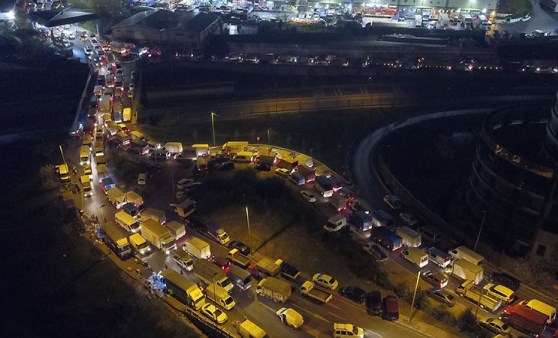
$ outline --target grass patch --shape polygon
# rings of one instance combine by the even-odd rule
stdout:
[[[512,18],[519,18],[524,16],[532,12],[533,8],[533,4],[528,0],[500,0],[498,3],[498,12],[501,13],[512,14]]]

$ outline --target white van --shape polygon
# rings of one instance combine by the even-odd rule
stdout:
[[[410,247],[402,251],[402,254],[405,259],[421,268],[427,265],[429,261],[428,254],[423,250],[419,248],[414,247]]]
[[[171,256],[175,263],[179,266],[181,270],[180,272],[181,274],[185,271],[192,271],[193,269],[193,261],[191,257],[188,253],[183,250],[179,249],[172,251]]]
[[[129,242],[131,245],[134,251],[135,252],[144,257],[149,255],[152,251],[150,246],[141,234],[135,233],[136,234],[132,234],[129,238]]]
[[[464,246],[461,246],[447,252],[455,259],[464,259],[474,264],[475,265],[482,266],[484,261],[484,257],[483,256],[468,248]]]
[[[446,268],[451,262],[451,256],[447,253],[435,247],[430,247],[432,248],[427,249],[428,257],[430,261],[431,261],[435,264],[443,268]]]
[[[221,307],[222,307],[226,310],[231,310],[235,305],[235,301],[225,289],[215,283],[210,283],[205,290],[207,298],[211,300]]]

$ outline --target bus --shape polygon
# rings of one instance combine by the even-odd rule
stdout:
[[[86,165],[90,165],[90,147],[87,145],[82,145],[80,148],[80,164],[81,166]]]

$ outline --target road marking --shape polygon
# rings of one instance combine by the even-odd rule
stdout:
[[[338,306],[331,303],[329,305],[339,310],[342,310],[342,308]]]
[[[258,301],[258,305],[259,304],[264,307],[273,312],[274,313],[276,313],[276,310],[275,310],[269,306],[263,303]]]
[[[338,315],[332,313],[328,311],[327,313],[342,320],[344,320],[344,318]]]
[[[364,331],[367,331],[373,334],[374,335],[378,336],[379,337],[383,337],[382,335],[369,329],[364,329]]]
[[[324,317],[318,314],[314,314],[312,315],[315,319],[316,318],[331,324],[332,322]]]

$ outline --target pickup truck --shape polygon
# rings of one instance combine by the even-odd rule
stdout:
[[[232,249],[227,253],[226,258],[229,260],[234,264],[245,269],[249,267],[251,263],[251,259],[250,258],[246,256],[241,254],[238,249]]]
[[[308,298],[312,299],[321,303],[325,303],[329,302],[332,298],[332,294],[328,292],[315,287],[315,284],[311,281],[305,281],[300,288],[300,293],[303,295],[307,296]]]
[[[300,274],[300,271],[295,267],[284,261],[279,259],[275,262],[278,263],[280,267],[280,274],[285,278],[292,281],[296,281]]]

